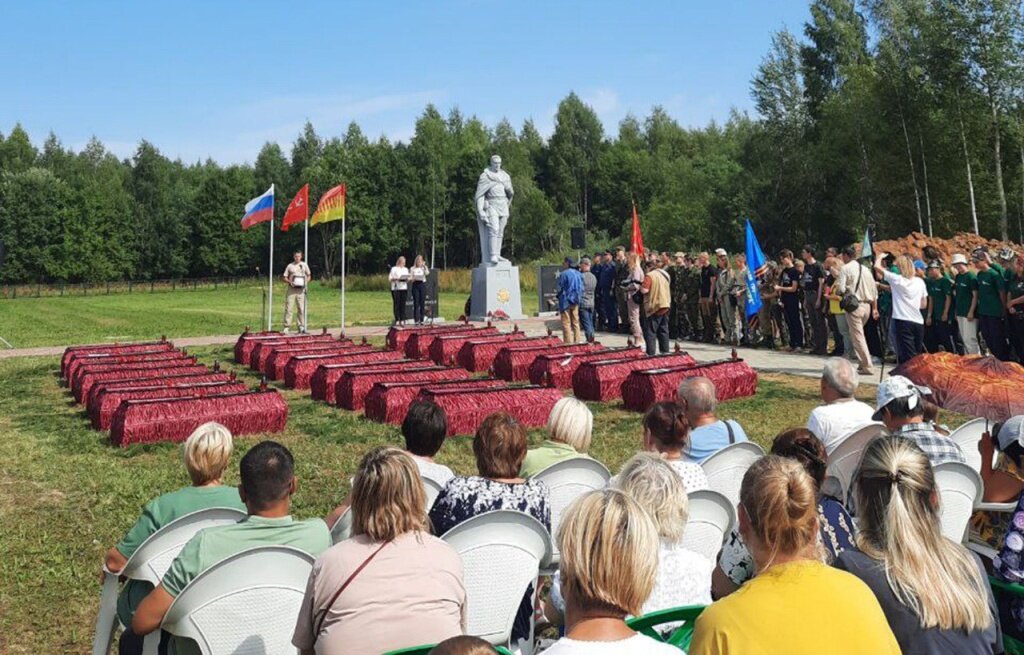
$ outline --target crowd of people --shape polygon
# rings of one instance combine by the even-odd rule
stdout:
[[[671,339],[786,350],[853,358],[864,375],[889,355],[899,363],[925,351],[980,355],[982,347],[999,359],[1021,361],[1024,351],[1024,259],[1011,249],[1002,249],[995,257],[984,248],[943,258],[939,251],[926,246],[923,260],[897,253],[876,253],[875,258],[860,259],[858,247],[829,248],[822,253],[807,244],[797,254],[783,249],[756,281],[762,308],[749,322],[746,316],[748,266],[744,254],[731,255],[723,249],[695,254],[648,251],[643,256],[620,247],[575,260],[566,257],[558,282],[558,305],[566,343],[594,339],[595,330],[627,334],[650,354],[668,352]]]
[[[829,358],[822,372],[820,402],[803,425],[782,431],[742,478],[736,525],[715,560],[684,547],[690,493],[710,487],[701,463],[723,448],[749,438],[738,421],[720,417],[713,383],[702,377],[682,382],[675,400],[655,403],[644,416],[635,454],[623,464],[606,489],[583,494],[562,515],[556,539],[561,556],[558,572],[524,593],[512,627],[511,646],[530,640],[537,617],[560,636],[543,652],[560,655],[583,653],[679,653],[675,648],[630,629],[627,618],[683,606],[706,606],[696,622],[690,652],[699,655],[750,653],[1003,653],[1002,632],[1024,632],[1024,608],[1011,600],[997,605],[981,558],[941,534],[934,465],[966,458],[937,423],[926,391],[895,375],[878,386],[874,407],[856,399],[859,374],[849,359]],[[181,516],[208,507],[237,507],[248,515],[235,524],[203,530],[186,544],[157,588],[133,580],[123,587],[117,611],[124,627],[119,652],[140,653],[143,636],[158,629],[173,600],[199,574],[222,559],[259,545],[290,545],[316,557],[291,641],[301,653],[377,653],[424,644],[438,644],[435,653],[494,653],[490,645],[465,635],[470,608],[461,558],[441,537],[454,527],[484,512],[500,509],[525,512],[550,531],[553,508],[547,487],[536,475],[551,464],[590,455],[595,418],[586,404],[568,396],[556,403],[549,417],[546,439],[530,449],[526,429],[509,414],[493,413],[481,423],[472,441],[476,473],[462,476],[434,460],[446,445],[447,420],[444,410],[431,402],[413,402],[401,427],[404,444],[371,448],[355,470],[350,493],[325,519],[291,517],[291,499],[298,489],[293,458],[286,446],[268,440],[252,446],[240,460],[237,489],[224,484],[233,446],[231,434],[217,423],[200,426],[183,445],[183,460],[192,484],[152,499],[125,537],[106,554],[105,569],[117,573],[148,536]],[[1024,416],[994,426],[980,441],[986,498],[1019,503],[991,569],[1002,580],[1024,584],[1024,483],[991,465],[996,449],[1019,466],[1024,455]],[[872,419],[885,423],[885,434],[867,445],[847,498],[834,497],[824,484],[829,455],[852,429]],[[329,525],[351,511],[352,536],[332,546]],[[199,652],[188,640],[164,634],[162,648],[177,653]],[[442,489],[426,512],[424,477]]]

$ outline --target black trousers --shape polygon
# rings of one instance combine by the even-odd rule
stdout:
[[[394,321],[397,323],[405,320],[405,307],[407,294],[407,290],[392,290],[393,308]]]
[[[951,353],[958,353],[954,340],[956,331],[956,327],[955,323],[933,319],[933,323],[925,328],[925,342],[926,350],[931,353],[935,353],[941,350]]]
[[[411,292],[413,305],[414,323],[421,324],[424,320],[425,294],[425,282],[413,282],[411,285]]]
[[[1003,317],[980,316],[978,318],[981,335],[985,343],[991,354],[1001,361],[1007,361],[1010,359],[1009,348],[1007,342],[1006,325]]]
[[[669,317],[667,315],[656,315],[648,316],[643,324],[643,328],[647,355],[652,356],[658,353],[665,354],[669,353],[670,345],[669,327],[668,322]]]
[[[804,345],[804,334],[801,315],[801,309],[799,301],[794,297],[794,301],[789,301],[784,299],[782,303],[790,339],[789,346],[792,348],[802,348]]]
[[[924,325],[917,323],[893,318],[893,331],[896,339],[895,347],[898,363],[901,364],[911,359],[923,351],[923,343]]]
[[[1019,313],[1024,310],[1018,308],[1018,314],[1010,315],[1007,320],[1008,335],[1010,343],[1014,350],[1014,354],[1018,362],[1024,362],[1024,315]]]

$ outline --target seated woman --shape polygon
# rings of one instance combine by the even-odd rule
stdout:
[[[839,556],[835,567],[851,572],[867,584],[875,594],[904,653],[927,653],[988,654],[1004,652],[994,599],[981,560],[959,544],[944,538],[941,532],[936,485],[929,459],[913,441],[888,436],[871,442],[866,449],[854,484],[860,529],[857,540],[858,550],[847,550]]]
[[[771,454],[797,461],[808,473],[813,483],[817,497],[817,509],[819,521],[819,554],[825,563],[832,563],[839,554],[853,547],[854,522],[840,501],[821,492],[827,465],[827,456],[823,443],[808,430],[803,428],[792,428],[779,434],[772,443]],[[721,598],[731,593],[755,574],[755,566],[750,552],[744,543],[739,531],[733,530],[720,555],[718,565],[714,572],[712,590],[715,598]]]
[[[639,505],[622,491],[607,489],[589,493],[576,500],[565,513],[558,536],[561,555],[560,572],[565,598],[566,635],[545,651],[546,655],[562,655],[614,653],[618,655],[680,655],[678,649],[635,632],[625,624],[627,615],[639,615],[654,586],[657,564],[658,542],[657,529],[649,516]]]
[[[498,412],[487,417],[478,428],[473,441],[473,448],[479,476],[455,476],[445,485],[432,506],[429,516],[435,534],[441,536],[460,523],[479,514],[494,510],[515,510],[529,514],[539,521],[550,531],[551,521],[548,488],[541,482],[522,478],[518,474],[527,451],[527,436],[525,428],[508,413]],[[529,589],[516,617],[512,633],[512,641],[529,638],[533,591]]]
[[[689,448],[690,427],[684,407],[677,403],[663,400],[651,406],[645,414],[643,422],[643,447],[645,451],[659,454],[676,472],[682,480],[687,493],[707,488],[708,483],[706,474],[700,465],[684,457],[684,452]]]
[[[313,565],[291,642],[304,654],[379,653],[426,643],[435,643],[464,633],[466,617],[466,598],[461,557],[449,545],[429,533],[424,507],[424,492],[418,470],[409,455],[394,447],[377,447],[364,456],[354,480],[351,494],[353,518],[352,537],[323,552]]]
[[[191,480],[192,485],[159,496],[145,505],[141,515],[120,542],[106,553],[104,564],[106,570],[116,574],[123,569],[128,560],[146,539],[166,525],[183,516],[203,509],[225,507],[246,511],[236,487],[222,485],[222,478],[229,464],[233,446],[231,433],[221,424],[210,422],[199,426],[183,444],[182,453],[185,467]],[[117,611],[121,625],[130,626],[133,614],[142,600],[154,589],[151,584],[137,580],[127,580],[119,596]],[[128,629],[121,636],[120,653],[142,653],[142,639]]]
[[[519,472],[520,477],[529,478],[551,465],[562,460],[585,456],[590,447],[593,422],[593,415],[584,402],[571,397],[565,397],[556,402],[549,415],[547,426],[549,437],[538,447],[528,451]]]
[[[754,559],[757,574],[736,592],[708,607],[697,620],[689,655],[718,655],[784,653],[791,655],[827,653],[831,655],[898,655],[900,648],[871,589],[854,576],[823,563],[819,556],[819,526],[816,483],[798,461],[770,454],[753,464],[743,477],[738,512],[740,531]]]

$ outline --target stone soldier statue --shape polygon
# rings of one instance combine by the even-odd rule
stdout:
[[[489,167],[483,171],[479,178],[475,194],[475,198],[481,247],[481,261],[485,266],[509,261],[501,256],[503,235],[510,213],[510,207],[514,193],[510,176],[500,168],[502,161],[499,155],[492,155]]]

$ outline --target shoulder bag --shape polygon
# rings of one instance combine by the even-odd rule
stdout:
[[[860,307],[860,301],[855,292],[859,289],[864,268],[863,265],[858,264],[860,270],[859,271],[857,282],[855,286],[852,290],[848,288],[840,301],[840,308],[846,312],[854,312]]]

